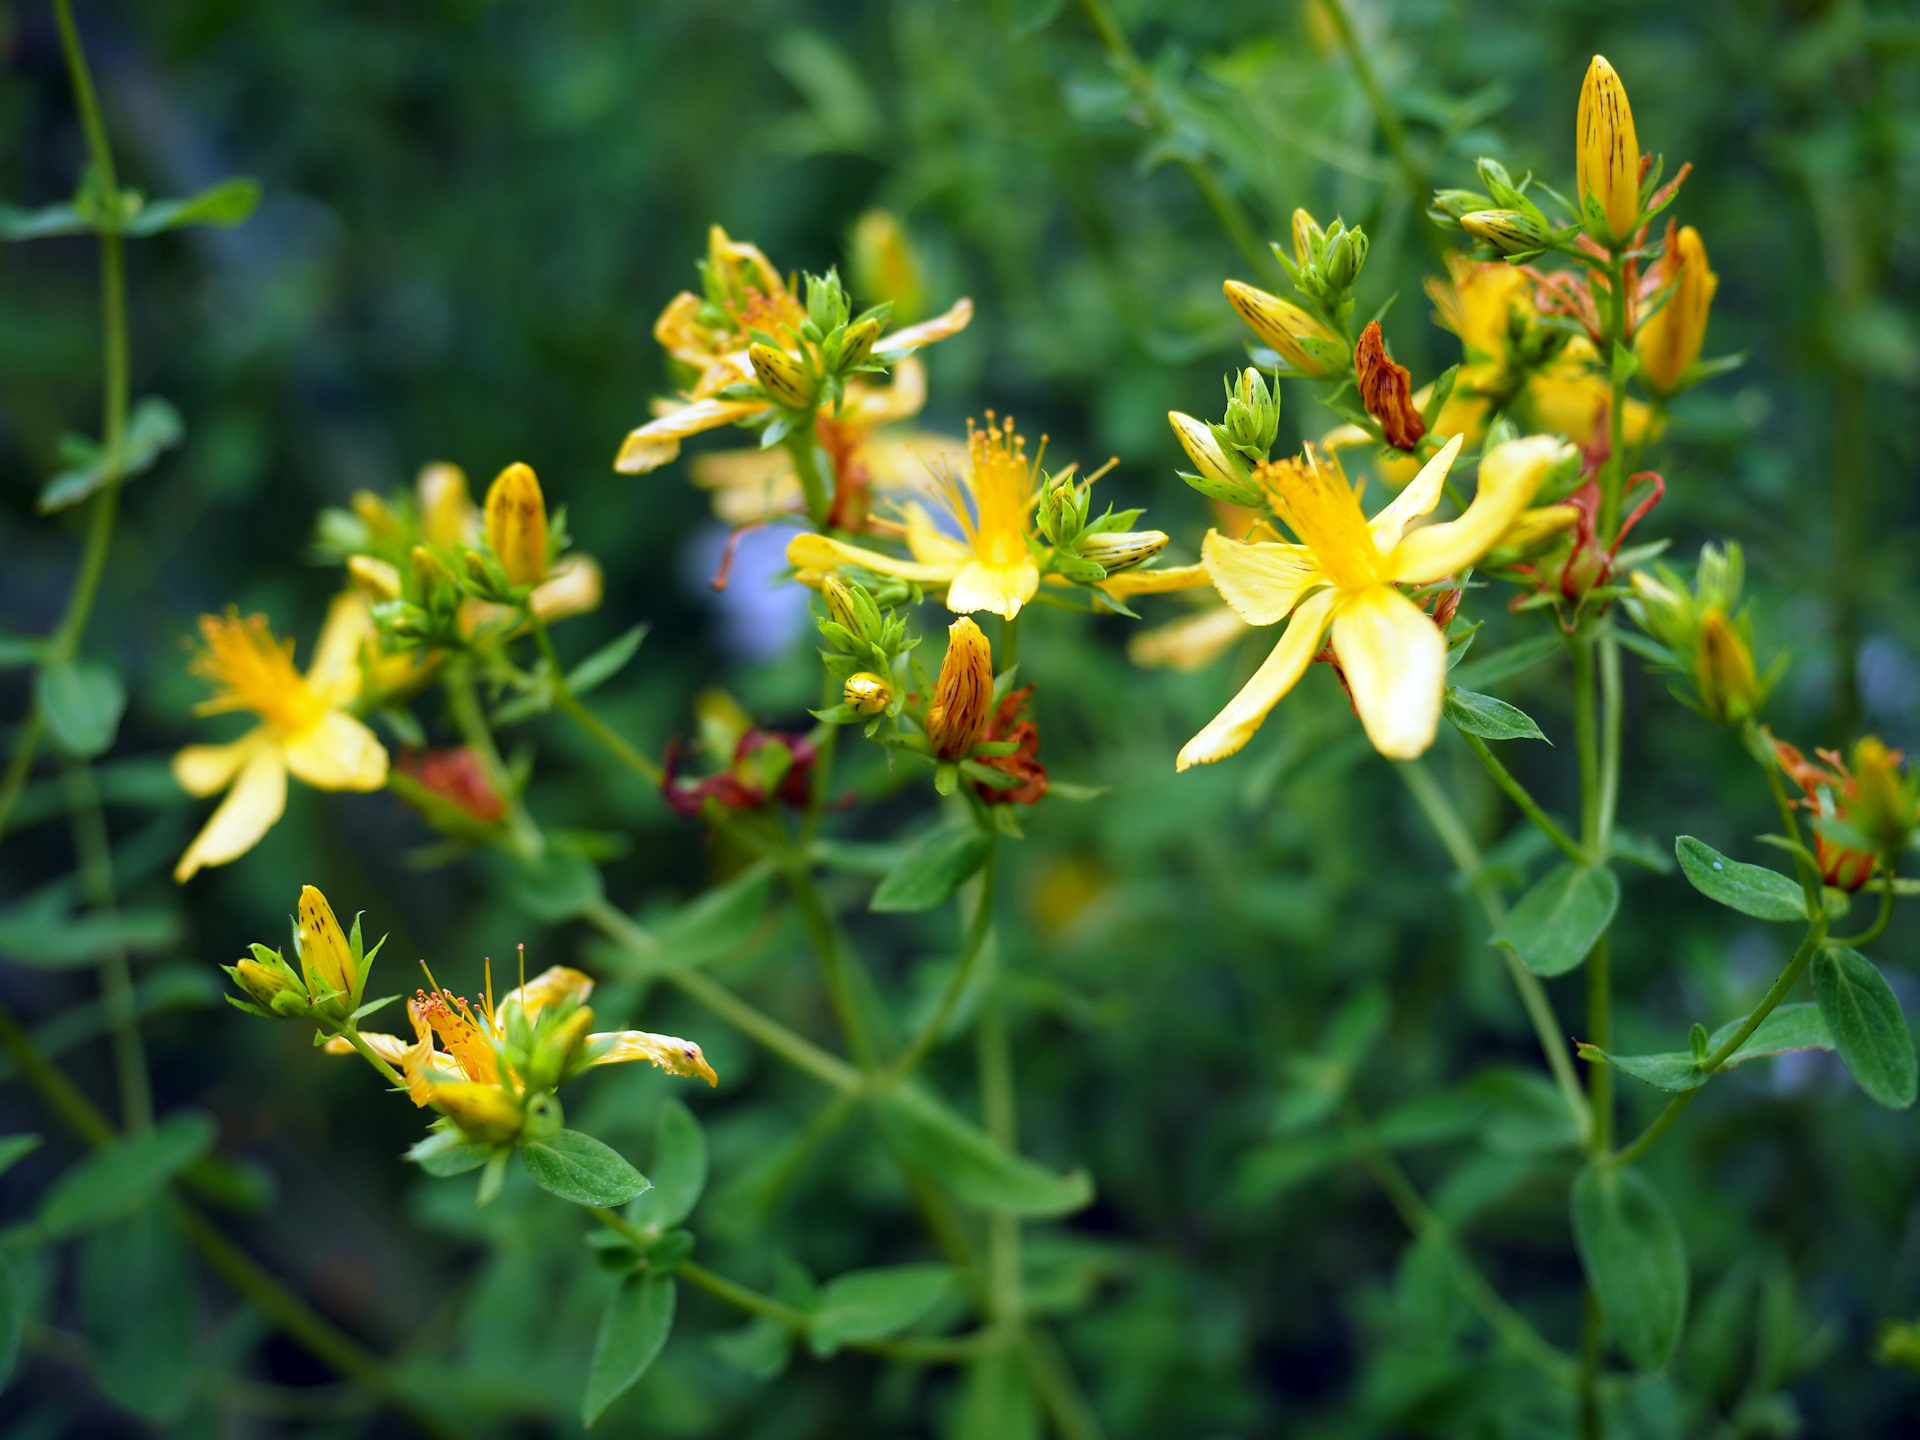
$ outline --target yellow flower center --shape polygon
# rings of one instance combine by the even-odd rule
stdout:
[[[295,734],[316,722],[327,709],[293,665],[293,641],[276,641],[263,615],[243,617],[231,609],[225,617],[203,616],[199,625],[207,648],[188,667],[216,687],[216,694],[196,707],[199,714],[251,710],[283,734]]]
[[[1276,512],[1310,551],[1322,572],[1341,590],[1352,592],[1375,586],[1385,579],[1383,559],[1370,530],[1355,490],[1350,486],[1336,460],[1325,460],[1310,448],[1302,456],[1269,463],[1260,471]]]
[[[472,1081],[487,1084],[498,1084],[500,1078],[490,1025],[480,1016],[475,1014],[464,999],[440,990],[430,994],[423,991],[417,994],[413,1005],[438,1037],[462,1072]]]
[[[963,488],[949,473],[941,486],[946,503],[964,532],[974,557],[986,565],[1007,566],[1021,563],[1030,557],[1025,540],[1027,520],[1033,501],[1035,467],[1024,454],[1024,439],[1015,433],[1011,418],[998,424],[990,411],[983,430],[969,424],[969,474]]]

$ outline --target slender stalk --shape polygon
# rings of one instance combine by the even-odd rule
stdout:
[[[1592,635],[1584,632],[1568,641],[1572,665],[1574,717],[1582,802],[1582,846],[1589,860],[1605,855],[1600,848],[1601,782],[1595,699],[1595,647]]]
[[[633,746],[578,700],[572,693],[545,624],[529,610],[527,616],[537,645],[552,671],[553,704],[625,764],[643,777],[651,785],[658,786],[664,778],[662,767]]]
[[[1896,863],[1891,856],[1882,856],[1880,860],[1883,878],[1879,905],[1875,919],[1867,929],[1850,936],[1834,937],[1830,943],[1837,946],[1859,948],[1879,938],[1889,926],[1894,911],[1895,897],[1894,887]]]
[[[122,1125],[137,1134],[151,1129],[153,1118],[148,1066],[134,996],[134,986],[127,951],[116,941],[105,948],[98,968],[102,1001],[110,1020],[113,1056],[120,1095]],[[82,889],[91,907],[111,922],[117,912],[111,851],[98,789],[90,767],[82,760],[69,763],[65,776]]]
[[[1579,1389],[1581,1440],[1603,1440],[1604,1430],[1599,1401],[1599,1384],[1604,1354],[1604,1318],[1597,1295],[1589,1284],[1583,1298],[1581,1358],[1578,1385]]]
[[[1605,546],[1612,543],[1619,521],[1626,460],[1624,417],[1626,382],[1625,376],[1615,377],[1614,354],[1626,344],[1627,299],[1625,292],[1625,261],[1616,249],[1609,260],[1607,272],[1611,300],[1606,351],[1599,359],[1608,369],[1611,386],[1609,454],[1601,472],[1601,505],[1597,528],[1597,541]]]
[[[1427,188],[1426,171],[1413,152],[1402,121],[1375,75],[1370,58],[1355,32],[1342,0],[1323,0],[1321,11],[1333,26],[1358,83],[1372,111],[1384,142],[1400,168],[1415,205],[1419,205]]]
[[[404,1078],[382,1057],[375,1052],[357,1029],[351,1027],[334,1033],[348,1040],[354,1049],[359,1054],[397,1090],[406,1091],[408,1087]]]
[[[526,860],[539,856],[545,848],[544,838],[521,802],[517,785],[499,752],[493,732],[478,699],[469,665],[458,657],[443,670],[443,685],[451,717],[466,744],[476,753],[489,784],[508,807],[507,834],[513,853]]]
[[[815,529],[824,530],[828,527],[835,493],[830,466],[824,467],[811,415],[807,423],[790,429],[781,443],[788,453],[801,486],[809,519]]]
[[[1044,1327],[1027,1326],[1022,1353],[1030,1378],[1043,1406],[1063,1440],[1103,1440],[1106,1433],[1097,1416],[1077,1385],[1070,1365],[1054,1335]]]
[[[991,977],[976,1027],[977,1052],[982,1113],[987,1132],[1010,1152],[1017,1150],[1017,1119],[1011,1046],[996,975]],[[1019,1326],[1024,1314],[1020,1217],[997,1210],[988,1217],[988,1276],[993,1318],[1004,1325]]]
[[[1483,877],[1481,854],[1445,793],[1419,761],[1400,762],[1396,767],[1466,882],[1479,899],[1490,926],[1497,930],[1506,918],[1506,907],[1494,887]],[[1583,1144],[1591,1126],[1591,1112],[1573,1065],[1564,1032],[1542,983],[1507,945],[1498,947]]]
[[[818,956],[824,984],[843,1031],[851,1055],[861,1071],[872,1072],[878,1065],[878,1053],[861,1009],[841,940],[814,883],[809,861],[799,853],[790,862],[786,872],[790,893]]]
[[[1595,857],[1596,863],[1605,863],[1609,855],[1616,816],[1621,767],[1624,698],[1619,644],[1612,627],[1602,630],[1598,644],[1601,715],[1598,816],[1597,831],[1599,847]]]
[[[955,971],[930,1017],[908,1047],[886,1069],[884,1079],[890,1083],[908,1076],[923,1062],[939,1042],[956,1006],[970,984],[986,946],[992,918],[997,860],[997,845],[989,849],[983,868],[980,890]]]
[[[1589,863],[1591,858],[1586,850],[1546,813],[1492,752],[1482,738],[1469,732],[1461,731],[1463,738],[1498,786],[1522,812],[1555,846],[1576,863]]]

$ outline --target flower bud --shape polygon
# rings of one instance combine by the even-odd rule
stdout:
[[[823,335],[846,323],[849,317],[849,305],[845,290],[835,270],[830,269],[824,276],[808,275],[806,279],[808,317]]]
[[[1365,328],[1355,350],[1354,361],[1359,394],[1366,412],[1380,422],[1386,443],[1394,449],[1412,451],[1426,432],[1425,422],[1412,400],[1409,370],[1390,360],[1379,323],[1372,320]]]
[[[1553,231],[1542,219],[1519,210],[1494,209],[1471,212],[1460,217],[1460,224],[1467,233],[1489,244],[1502,255],[1525,255],[1542,250],[1552,241]]]
[[[1199,473],[1197,477],[1188,477],[1189,484],[1211,498],[1249,507],[1262,505],[1264,497],[1239,462],[1223,449],[1210,426],[1181,412],[1169,412],[1168,417],[1178,439]]]
[[[1277,384],[1270,392],[1259,370],[1248,367],[1227,384],[1227,409],[1222,427],[1226,432],[1229,443],[1247,459],[1256,461],[1266,459],[1276,439],[1281,407],[1281,396]]]
[[[497,1145],[509,1143],[521,1133],[525,1118],[521,1109],[499,1084],[468,1081],[444,1081],[430,1080],[432,1102],[442,1110],[469,1139],[487,1144]]]
[[[533,585],[545,578],[548,567],[548,528],[543,496],[534,471],[524,463],[515,462],[504,469],[490,487],[485,503],[485,526],[487,543],[510,581],[516,585]]]
[[[397,567],[386,561],[368,555],[353,555],[348,558],[347,567],[351,579],[369,599],[376,602],[398,599],[402,590],[402,581]]]
[[[1740,724],[1757,713],[1761,697],[1759,682],[1749,644],[1718,606],[1707,607],[1700,617],[1694,661],[1694,684],[1707,716],[1721,723]]]
[[[1617,73],[1605,58],[1595,54],[1583,83],[1576,120],[1577,161],[1576,174],[1579,202],[1588,231],[1595,239],[1617,243],[1627,240],[1637,226],[1640,214],[1640,152],[1627,94]]]
[[[867,362],[880,335],[880,326],[876,320],[867,318],[850,325],[843,334],[839,362],[842,371],[850,371]]]
[[[1349,289],[1355,281],[1366,257],[1369,243],[1364,231],[1355,228],[1346,230],[1328,245],[1323,270],[1325,283],[1330,291],[1337,292]]]
[[[1902,752],[1888,749],[1877,737],[1867,736],[1857,741],[1851,767],[1858,794],[1848,818],[1873,842],[1880,854],[1892,854],[1904,847],[1920,818],[1916,811],[1915,785],[1901,773]]]
[[[1333,378],[1347,363],[1344,349],[1322,322],[1293,304],[1250,285],[1228,279],[1224,284],[1224,293],[1241,317],[1262,341],[1279,353],[1294,370],[1311,379]]]
[[[859,672],[848,678],[843,689],[843,699],[846,705],[860,716],[872,716],[882,713],[893,700],[893,687],[885,677],[873,672]]]
[[[465,473],[457,465],[441,462],[427,465],[421,471],[416,482],[420,535],[428,544],[445,547],[470,542],[474,538],[475,516]]]
[[[821,591],[827,606],[829,618],[858,640],[870,639],[853,587],[836,573],[828,572],[821,579]]]
[[[1656,390],[1672,393],[1699,356],[1718,277],[1709,267],[1704,245],[1693,226],[1676,231],[1670,224],[1665,251],[1652,269],[1652,281],[1657,290],[1669,290],[1665,304],[1640,326],[1636,347],[1643,372]]]
[[[390,539],[398,536],[402,530],[400,521],[386,501],[369,491],[359,491],[352,496],[351,505],[354,513],[366,527],[370,535],[377,539]]]
[[[749,359],[760,382],[777,403],[789,409],[811,410],[816,402],[817,394],[814,382],[801,360],[785,351],[757,341],[749,347]]]
[[[1157,555],[1168,543],[1169,537],[1164,532],[1154,531],[1106,532],[1081,537],[1076,546],[1081,557],[1096,563],[1109,575],[1134,567]]]
[[[1069,479],[1047,484],[1037,508],[1037,523],[1041,533],[1048,542],[1056,547],[1073,545],[1078,539],[1087,522],[1090,505],[1090,491],[1073,484]]]
[[[444,586],[457,586],[458,578],[442,558],[424,546],[415,546],[409,554],[411,577],[421,605],[429,604],[437,590]],[[474,561],[480,558],[472,552],[466,552],[470,570]]]
[[[317,995],[330,990],[345,998],[353,996],[358,981],[357,966],[351,948],[326,898],[315,886],[303,886],[298,905],[296,939],[297,955],[309,992]]]
[[[992,712],[993,671],[990,645],[986,637],[970,616],[962,616],[950,626],[948,647],[927,714],[926,729],[931,750],[938,759],[955,760],[967,754],[984,729]]]
[[[254,946],[254,955],[223,968],[237,986],[261,1007],[276,1016],[288,1017],[304,1013],[308,1010],[310,998],[306,987],[280,954],[263,946]]]
[[[1303,266],[1318,262],[1325,242],[1325,232],[1305,208],[1296,208],[1291,217],[1291,230],[1296,264]]]
[[[896,325],[913,323],[922,313],[925,290],[921,264],[905,228],[893,214],[883,209],[866,211],[855,224],[850,247],[851,274],[857,296],[866,304],[891,302],[890,320]]]

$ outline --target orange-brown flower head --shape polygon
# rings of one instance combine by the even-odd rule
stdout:
[[[1856,780],[1836,751],[1824,750],[1816,752],[1827,767],[1808,761],[1796,746],[1767,734],[1781,769],[1805,792],[1802,806],[1823,819],[1853,821],[1858,795]],[[1815,860],[1827,885],[1852,893],[1866,885],[1875,870],[1876,857],[1872,850],[1849,847],[1814,829]]]
[[[535,472],[528,466],[517,461],[504,469],[490,487],[485,504],[485,525],[488,544],[512,583],[519,585],[533,585],[545,578],[548,566],[548,528],[543,496]]]
[[[937,680],[934,698],[927,714],[927,736],[934,756],[943,760],[956,760],[966,755],[986,727],[991,712],[993,684],[992,650],[986,637],[970,616],[962,616],[950,626],[948,649]]]
[[[1387,444],[1395,449],[1412,451],[1426,431],[1426,425],[1412,398],[1409,371],[1391,360],[1387,352],[1380,324],[1376,320],[1366,326],[1356,347],[1354,359],[1359,391],[1365,410],[1381,423]]]

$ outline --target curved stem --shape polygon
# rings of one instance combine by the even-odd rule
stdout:
[[[1499,787],[1546,837],[1569,858],[1579,864],[1591,863],[1592,856],[1546,813],[1492,752],[1482,738],[1467,731],[1461,731],[1462,737]]]
[[[408,1089],[405,1079],[382,1057],[373,1050],[356,1028],[350,1027],[333,1033],[347,1040],[362,1057],[397,1089],[404,1092]]]
[[[1883,876],[1879,907],[1875,919],[1868,929],[1850,936],[1834,937],[1830,943],[1856,949],[1877,939],[1888,929],[1894,911],[1895,895],[1894,886],[1896,865],[1891,857],[1882,856],[1880,860]]]
[[[801,486],[809,519],[815,530],[826,530],[831,520],[835,488],[831,475],[831,465],[822,466],[823,455],[820,449],[813,420],[810,415],[806,423],[789,430],[781,443],[788,453]]]
[[[545,840],[522,803],[515,781],[500,754],[492,729],[479,702],[468,662],[458,657],[443,670],[443,683],[450,714],[465,743],[476,753],[490,786],[508,808],[506,830],[512,852],[525,860],[538,857],[545,848]]]
[[[545,624],[529,610],[527,614],[536,642],[551,669],[554,705],[576,723],[611,753],[654,786],[660,785],[664,777],[661,767],[623,738],[577,699],[572,693]]]
[[[939,1043],[955,1008],[974,976],[978,962],[985,949],[992,919],[997,862],[997,844],[989,848],[983,867],[980,891],[956,969],[932,1014],[909,1046],[885,1069],[884,1082],[891,1083],[910,1075]]]
[[[112,1045],[124,1127],[136,1133],[153,1128],[151,1087],[129,959],[125,947],[115,941],[106,947],[99,966],[102,1002],[111,1024]],[[91,907],[111,919],[117,911],[110,845],[100,798],[90,765],[77,759],[67,764],[65,777],[82,888]]]

